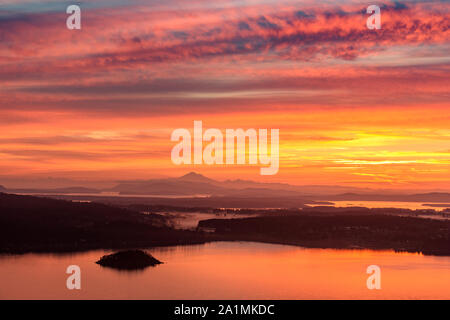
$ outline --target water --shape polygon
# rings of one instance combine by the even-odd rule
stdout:
[[[45,255],[29,254],[21,256],[0,256],[0,299],[7,299],[450,299],[450,257],[437,257],[387,251],[357,250],[307,249],[301,247],[245,242],[219,242],[210,244],[152,249],[148,251],[165,264],[138,272],[121,272],[101,267],[94,263],[106,252],[96,251],[70,255]],[[80,265],[82,274],[82,290],[66,290],[66,267],[73,264]],[[366,267],[373,264],[380,266],[382,290],[377,291],[368,290],[366,286]]]
[[[450,209],[450,206],[439,207],[426,205],[432,203],[410,202],[386,201],[329,201],[333,205],[327,205],[329,206],[345,208],[350,207],[363,207],[372,209],[379,208],[393,208],[415,210],[433,210],[437,212],[434,214],[429,214],[415,215],[415,217],[432,219],[443,220],[450,220],[450,217],[444,215],[442,211],[446,209]],[[320,205],[309,204],[309,206],[315,207],[324,205],[318,204]]]
[[[331,201],[335,207],[355,207],[378,208],[397,208],[415,210],[420,210],[433,209],[437,211],[440,211],[450,207],[438,207],[428,206],[425,204],[434,204],[431,202],[427,203],[417,202],[409,202],[387,201]]]
[[[181,213],[172,213],[165,215],[170,217],[174,228],[179,229],[195,230],[197,228],[199,221],[203,220],[214,219],[238,219],[255,217],[260,216],[256,214],[252,215],[242,214],[212,214],[208,213],[186,212]]]

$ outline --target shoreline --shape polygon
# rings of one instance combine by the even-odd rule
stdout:
[[[440,256],[450,256],[450,221],[398,216],[411,210],[393,209],[341,208],[317,207],[300,210],[279,209],[261,216],[226,219],[219,218],[199,221],[195,230],[178,230],[170,227],[170,219],[152,210],[147,214],[136,211],[137,207],[120,207],[97,203],[77,203],[61,200],[5,194],[0,193],[0,253],[11,254],[36,253],[62,253],[79,252],[98,249],[108,250],[204,244],[213,241],[248,241],[299,246],[307,248],[340,249],[358,248],[373,250],[390,250]],[[239,209],[236,213],[248,213],[246,209]],[[253,208],[252,212],[259,212]]]
[[[384,251],[392,251],[402,253],[421,254],[425,256],[446,257],[450,257],[450,251],[440,251],[426,250],[415,248],[408,248],[391,246],[375,245],[366,245],[362,246],[337,240],[321,241],[291,241],[276,239],[266,239],[255,237],[231,237],[223,235],[201,241],[184,242],[180,241],[170,241],[163,243],[140,243],[110,246],[94,245],[81,247],[77,246],[64,245],[52,248],[42,245],[31,248],[0,248],[0,257],[9,255],[18,256],[28,254],[75,254],[98,250],[110,251],[139,249],[146,250],[153,248],[191,246],[204,245],[217,242],[249,242],[279,245],[284,245],[309,249],[323,249],[346,250],[361,250]]]

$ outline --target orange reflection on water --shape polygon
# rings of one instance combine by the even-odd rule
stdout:
[[[205,245],[152,249],[151,253],[165,264],[139,272],[120,272],[100,267],[94,263],[105,252],[95,251],[80,254],[60,256],[50,255],[26,255],[18,257],[0,257],[0,276],[4,279],[0,288],[0,299],[152,299],[448,299],[450,295],[450,258],[425,256],[419,254],[397,253],[391,251],[308,249],[280,245],[234,242],[222,242]],[[82,272],[82,291],[68,291],[65,286],[66,277],[65,270],[70,263],[80,265]],[[381,269],[382,290],[368,290],[366,286],[366,268],[370,265],[378,265]]]

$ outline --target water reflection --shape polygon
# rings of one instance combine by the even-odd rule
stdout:
[[[0,261],[0,299],[19,299],[411,299],[448,299],[450,295],[450,258],[426,256],[420,254],[400,253],[389,251],[313,249],[271,244],[234,242],[221,242],[202,245],[156,248],[147,251],[165,264],[138,272],[123,272],[102,268],[95,263],[101,256],[111,252],[102,250],[73,254],[57,255],[53,254],[13,256],[1,256]],[[64,270],[72,264],[80,265],[82,272],[82,291],[68,291],[65,286],[67,277]],[[366,287],[366,267],[373,264],[380,265],[382,272],[382,291],[369,291]]]

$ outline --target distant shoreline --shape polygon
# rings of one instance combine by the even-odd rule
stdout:
[[[249,241],[300,246],[310,248],[354,249],[391,250],[402,252],[421,253],[425,255],[444,256],[450,256],[450,221],[445,221],[387,215],[367,215],[348,212],[337,215],[318,216],[314,215],[277,217],[273,216],[225,220],[215,219],[200,221],[199,228],[206,228],[233,241]]]
[[[380,209],[319,207],[300,209],[277,209],[269,210],[208,208],[213,211],[236,214],[236,219],[213,219],[199,221],[197,231],[178,230],[169,227],[170,219],[158,213],[168,210],[191,210],[186,208],[141,205],[130,203],[109,204],[74,202],[70,201],[0,193],[0,252],[8,254],[37,253],[66,253],[102,249],[106,250],[160,247],[203,244],[214,241],[252,241],[268,243],[292,245],[314,248],[392,250],[410,252],[420,252],[427,255],[450,256],[450,221],[418,218],[413,216],[415,211],[404,209]],[[259,213],[259,217],[239,218],[239,214]],[[146,214],[138,212],[145,208],[151,210]]]

